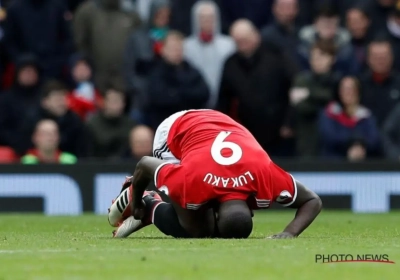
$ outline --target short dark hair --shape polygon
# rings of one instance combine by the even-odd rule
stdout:
[[[360,12],[363,16],[369,19],[370,17],[370,16],[367,10],[361,6],[357,5],[353,6],[346,11],[346,15],[351,11],[356,11]]]
[[[165,40],[172,38],[182,41],[186,38],[185,37],[184,34],[179,31],[175,30],[170,30],[167,34],[165,38]]]
[[[339,17],[339,14],[337,10],[334,6],[324,4],[326,5],[320,5],[322,6],[318,7],[315,17],[315,19],[322,18],[320,17],[332,18]]]
[[[218,214],[218,220],[217,225],[219,233],[221,238],[234,238],[238,239],[247,238],[251,234],[253,227],[253,223],[251,213],[246,203],[243,201],[233,200],[235,201],[228,201],[221,204]]]
[[[43,87],[42,90],[42,99],[46,98],[50,96],[55,92],[57,91],[59,92],[61,91],[67,93],[68,89],[65,84],[56,80],[51,80],[47,82],[46,82]]]
[[[104,92],[104,97],[106,97],[110,92],[114,92],[121,96],[124,100],[126,97],[126,95],[124,91],[116,87],[108,87]]]
[[[334,42],[332,41],[322,40],[318,40],[313,44],[312,49],[318,49],[322,51],[322,52],[331,56],[336,56],[337,50],[337,49]]]
[[[369,52],[372,45],[387,44],[392,54],[393,52],[393,47],[391,42],[387,36],[384,34],[380,33],[376,35],[375,38],[372,39],[368,45],[367,51],[369,55]]]

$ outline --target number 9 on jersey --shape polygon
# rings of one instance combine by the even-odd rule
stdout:
[[[231,134],[231,132],[227,132],[223,131],[225,132],[220,132],[214,141],[211,147],[211,155],[214,161],[219,164],[222,165],[232,165],[238,162],[241,158],[243,153],[241,148],[238,144],[231,142],[227,141],[223,141]],[[222,149],[227,149],[231,150],[232,154],[230,156],[226,157],[225,158],[222,154]]]

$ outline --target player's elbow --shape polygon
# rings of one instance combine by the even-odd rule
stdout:
[[[141,170],[146,169],[144,168],[148,165],[147,164],[152,157],[148,156],[143,156],[139,161],[136,166],[137,171],[138,169]]]

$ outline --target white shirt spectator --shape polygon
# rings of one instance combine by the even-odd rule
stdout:
[[[214,108],[218,99],[218,95],[223,66],[226,60],[235,50],[235,45],[233,41],[230,37],[221,34],[220,12],[218,6],[212,1],[203,0],[196,3],[192,9],[192,35],[185,40],[184,45],[184,51],[185,59],[200,71],[204,78],[210,90],[210,97],[206,108]]]

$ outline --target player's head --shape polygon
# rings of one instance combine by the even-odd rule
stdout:
[[[235,200],[231,200],[233,201],[228,201],[221,204],[218,213],[218,219],[217,224],[220,235],[223,238],[246,238],[252,233],[253,224],[251,212],[245,201]]]

